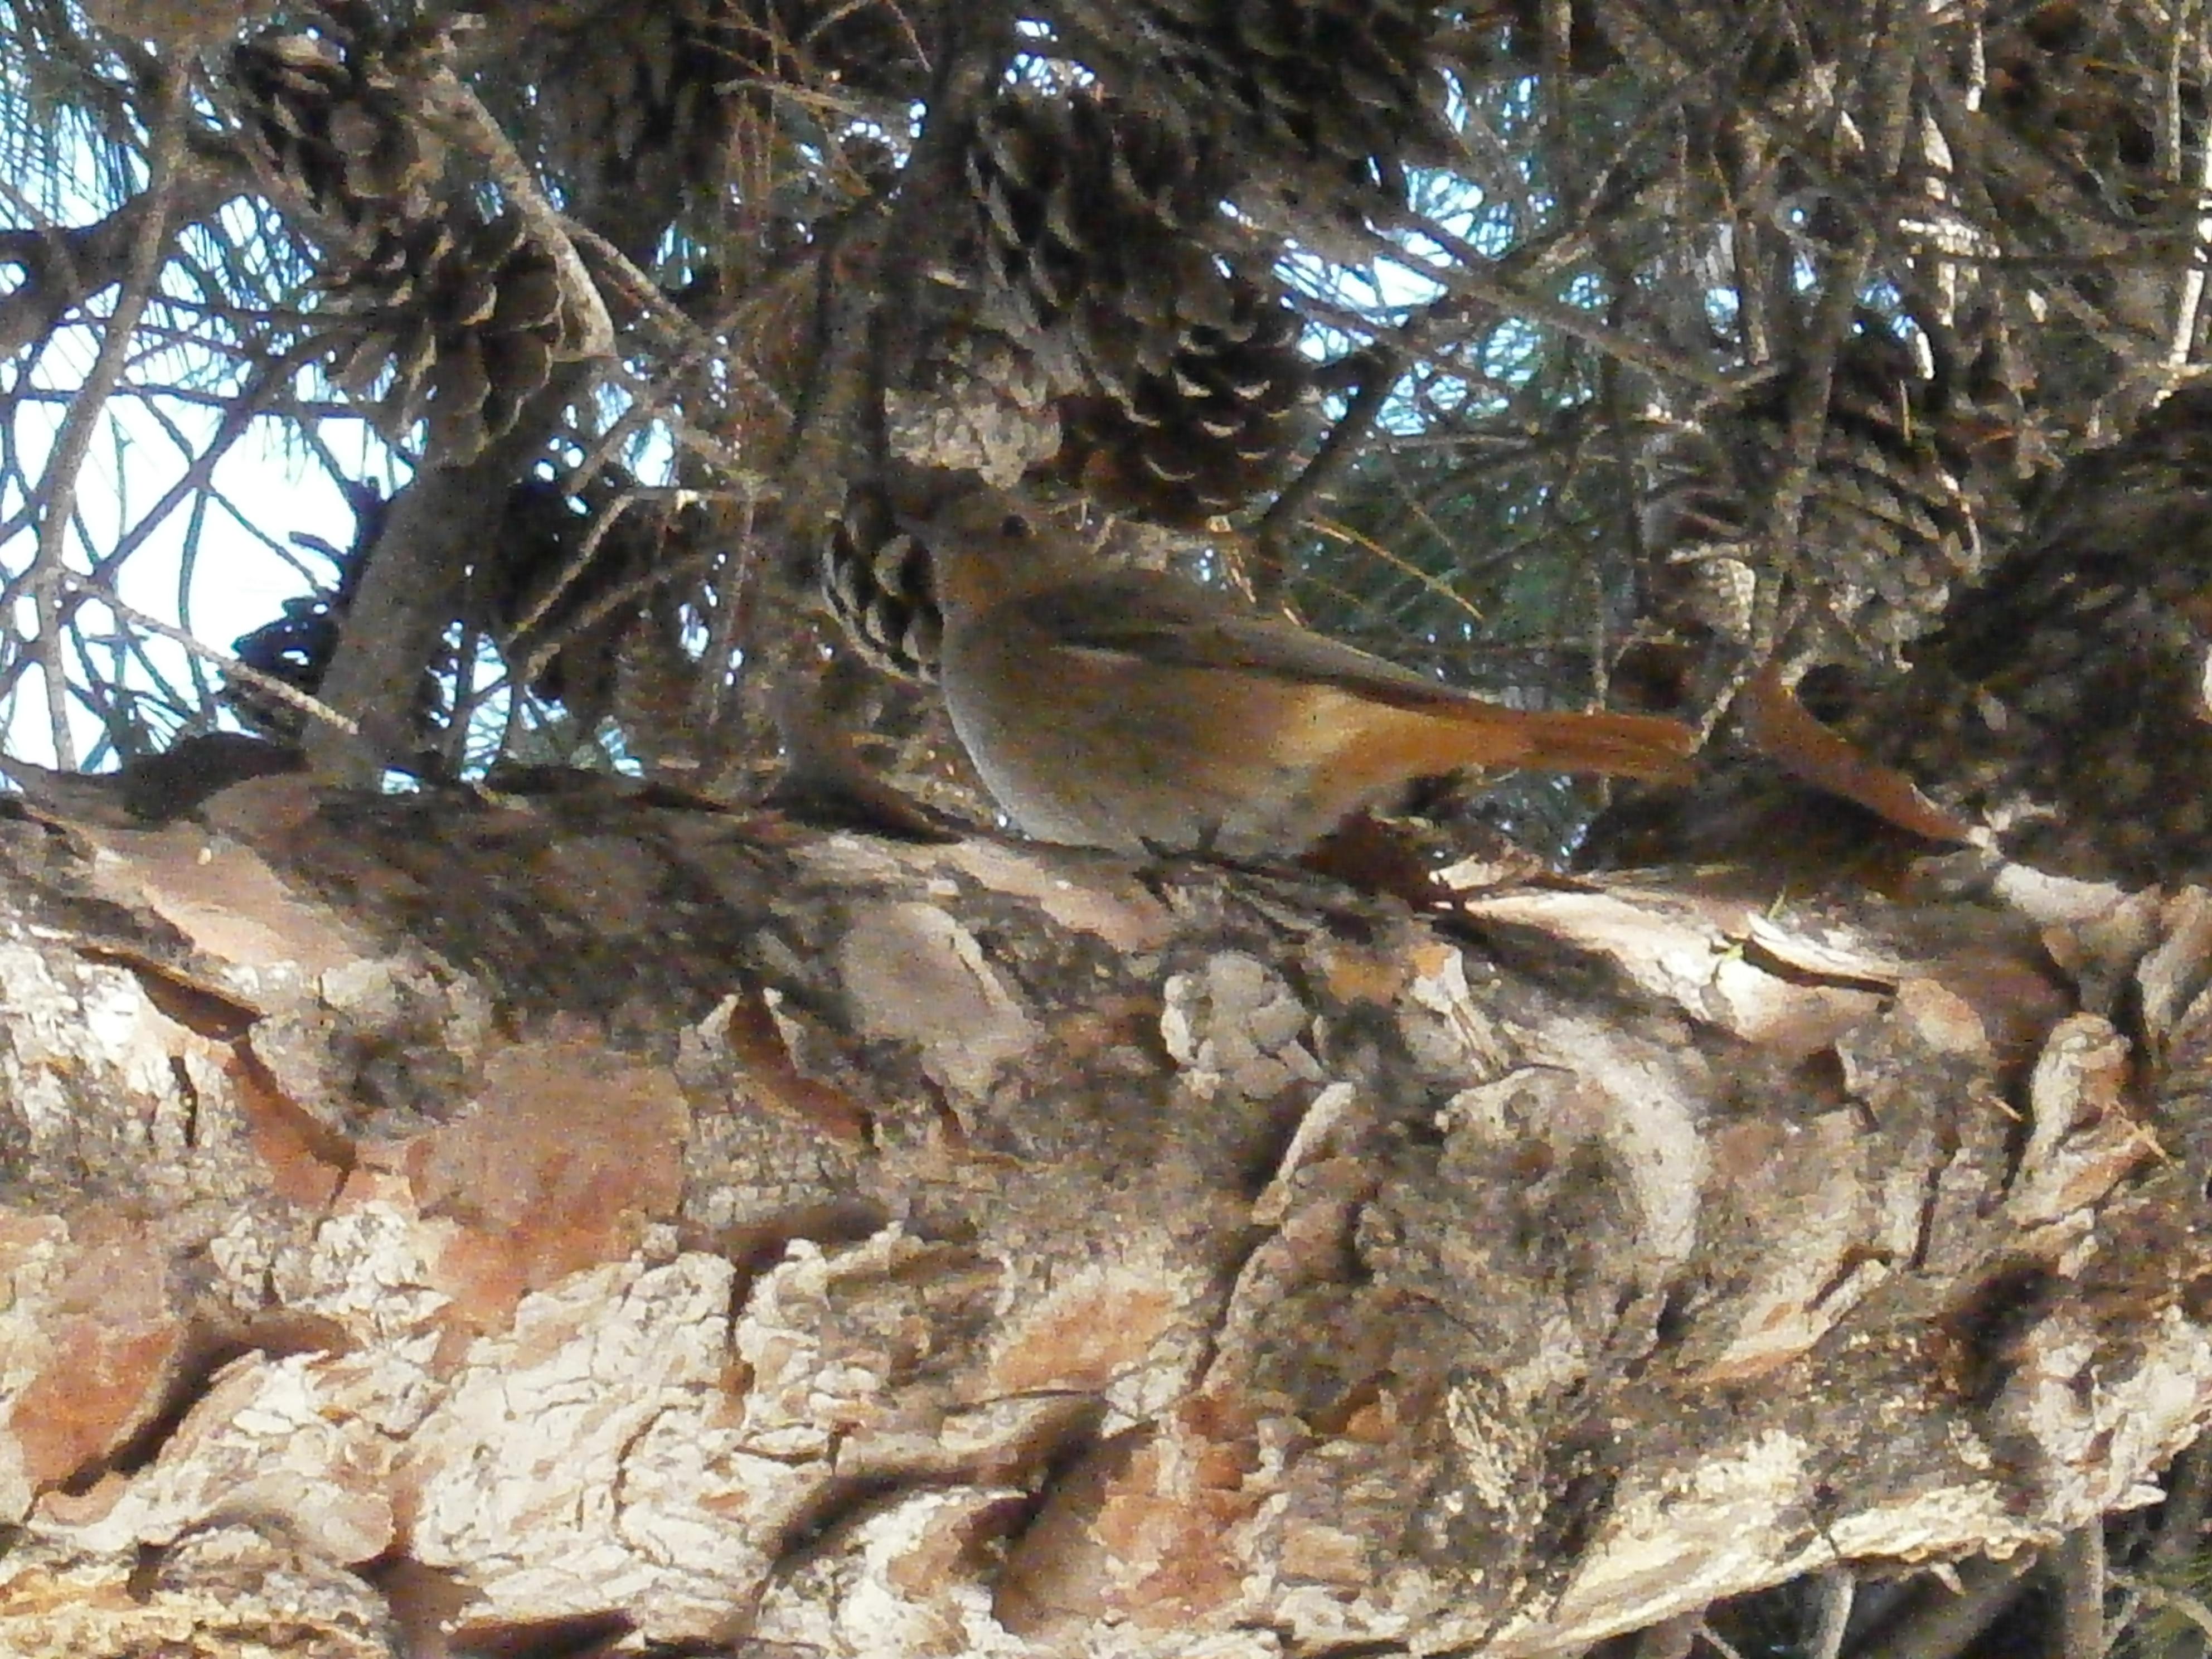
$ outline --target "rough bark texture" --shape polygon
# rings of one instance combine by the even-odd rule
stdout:
[[[617,1636],[854,1654],[1267,1654],[1364,1642],[1539,1655],[1834,1562],[2009,1553],[2154,1495],[2154,1474],[2212,1410],[2204,1100],[2212,901],[2001,879],[1978,902],[1771,906],[1696,887],[1562,883],[1490,888],[1447,928],[1313,882],[971,839],[918,848],[590,791],[528,799],[324,796],[289,776],[242,783],[167,828],[110,830],[0,817],[0,1512],[25,1528],[0,1562],[0,1648],[12,1654],[376,1654]]]

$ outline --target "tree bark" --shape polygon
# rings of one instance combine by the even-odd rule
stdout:
[[[1437,922],[1315,879],[1123,860],[990,838],[915,847],[592,787],[533,799],[335,794],[295,775],[244,782],[161,828],[0,818],[0,1512],[22,1528],[0,1564],[0,1647],[11,1653],[434,1653],[642,1639],[832,1654],[1270,1654],[1355,1644],[1528,1656],[1570,1649],[1835,1563],[2016,1555],[2157,1493],[2156,1474],[2212,1411],[2206,1218],[2209,900],[2200,890],[2135,894],[2005,872],[1978,902],[1762,902],[1677,880],[1499,884]]]

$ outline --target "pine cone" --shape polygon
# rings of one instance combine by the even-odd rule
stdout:
[[[1816,708],[1876,763],[1900,769],[1948,813],[1990,826],[2005,855],[2076,878],[2139,884],[2201,880],[2212,872],[2212,805],[2202,782],[2212,770],[2212,711],[2205,667],[2212,659],[2212,505],[2203,482],[2212,471],[2212,387],[2176,392],[2117,445],[2075,461],[2033,508],[2031,534],[1980,583],[1957,593],[1939,627],[1914,643],[1911,674],[1883,685],[1857,688],[1845,705]],[[1707,781],[1692,799],[1700,823],[1661,801],[1643,830],[1662,832],[1633,851],[1665,859],[1760,858],[1841,823],[1857,846],[1887,859],[1899,848],[1823,795],[1809,806],[1764,766]]]
[[[241,665],[310,695],[319,694],[366,568],[384,532],[392,504],[373,483],[340,482],[356,518],[351,545],[341,549],[319,536],[297,532],[290,538],[296,545],[330,560],[334,574],[331,586],[283,601],[281,617],[236,638],[231,648]],[[298,737],[305,720],[300,708],[240,677],[232,677],[222,690],[222,700],[248,727],[264,735],[287,740]],[[412,714],[418,733],[428,733],[437,726],[446,707],[441,665],[425,668]]]
[[[1457,33],[1472,46],[1462,49],[1477,66],[1510,65],[1516,75],[1544,65],[1543,0],[1483,0],[1462,15]],[[1592,0],[1570,0],[1565,68],[1570,74],[1592,76],[1604,73],[1621,62],[1620,54],[1605,33],[1601,8]]]
[[[719,54],[706,47],[678,8],[642,0],[611,0],[580,28],[542,39],[543,66],[535,77],[541,88],[542,137],[548,165],[594,211],[617,202],[636,211],[641,223],[661,224],[672,216],[687,185],[718,177],[730,128],[715,86],[721,70]]]
[[[1285,228],[1323,252],[1364,258],[1364,226],[1377,208],[1407,204],[1407,165],[1443,161],[1451,151],[1450,129],[1443,112],[1445,87],[1434,58],[1441,8],[1432,0],[1133,0],[1133,4],[1072,9],[1086,45],[1134,88],[1147,110],[1172,108],[1176,122],[1233,145],[1237,174],[1231,191],[1239,207],[1273,228]]]
[[[993,281],[1029,337],[1064,343],[1085,390],[1061,404],[1062,446],[1049,471],[1089,489],[1103,502],[1170,524],[1194,525],[1245,503],[1276,482],[1306,429],[1311,368],[1296,348],[1300,322],[1276,285],[1224,270],[1212,245],[1225,234],[1219,207],[1224,181],[1203,146],[1170,126],[1147,123],[1094,88],[1060,97],[1027,88],[1002,97],[984,114],[969,153],[968,178],[978,207],[980,237]]]
[[[647,609],[647,580],[662,559],[659,516],[632,508],[615,518],[586,551],[593,525],[634,479],[611,469],[579,494],[564,480],[526,479],[510,489],[496,545],[474,572],[471,619],[492,633],[515,675],[541,702],[562,704],[584,731],[594,729],[613,704],[621,658]]]
[[[2203,782],[2212,772],[2212,703],[2208,703],[2206,664],[2212,659],[2212,509],[2203,482],[2212,472],[2212,388],[2179,391],[2115,446],[2071,465],[2036,514],[2033,539],[2003,562],[1984,585],[1960,596],[1941,629],[1915,647],[1915,674],[1861,717],[1867,744],[1999,826],[2001,844],[2012,855],[2078,877],[2135,881],[2202,879],[2212,868],[2212,804]]]
[[[1954,583],[1979,569],[1982,544],[1966,482],[1974,465],[1975,411],[1963,404],[1948,368],[1924,374],[1908,346],[1882,324],[1870,323],[1846,340],[1833,365],[1827,422],[1803,508],[1794,589],[1810,616],[1802,635],[1786,644],[1795,671],[1814,660],[1856,662],[1895,669],[1904,647],[1934,626]],[[1792,374],[1771,379],[1747,403],[1695,431],[1668,434],[1648,459],[1656,481],[1644,515],[1645,544],[1664,563],[1656,584],[1658,611],[1677,623],[1741,646],[1748,642],[1760,494],[1786,464]]]
[[[234,640],[232,649],[240,665],[312,696],[318,692],[339,642],[341,613],[328,595],[318,594],[284,599],[280,617]],[[249,728],[270,737],[295,738],[303,724],[300,709],[240,677],[226,684],[222,700]]]
[[[343,237],[358,240],[404,233],[434,212],[433,189],[444,167],[444,147],[416,120],[399,89],[416,71],[410,58],[438,43],[435,37],[396,33],[365,0],[333,0],[313,15],[315,33],[265,29],[234,48],[231,78],[244,118],[250,154],[276,195],[301,204]]]
[[[1170,124],[1148,122],[1091,88],[1061,96],[1024,88],[998,98],[982,115],[967,155],[967,179],[978,210],[981,245],[996,291],[1008,301],[1020,326],[1034,335],[1066,328],[1085,368],[1109,390],[1126,396],[1137,376],[1165,373],[1185,330],[1200,324],[1230,324],[1231,300],[1211,253],[1224,179],[1201,146]]]
[[[525,403],[549,383],[555,363],[569,356],[581,331],[552,254],[527,234],[520,215],[511,210],[461,228],[434,221],[379,238],[361,260],[331,283],[331,310],[357,320],[333,368],[333,379],[346,392],[362,396],[392,367],[392,384],[380,402],[379,419],[387,431],[400,432],[428,415],[434,448],[449,461],[466,459],[512,428]]]
[[[1164,373],[1140,377],[1123,396],[1088,396],[1063,404],[1064,442],[1050,469],[1055,477],[1079,484],[1103,506],[1166,526],[1197,529],[1218,514],[1235,511],[1279,485],[1313,424],[1313,366],[1297,346],[1303,321],[1287,301],[1252,283],[1234,279],[1233,317],[1227,326],[1197,325],[1186,331]]]
[[[848,5],[801,0],[610,0],[579,27],[547,34],[534,44],[548,161],[556,172],[609,206],[622,206],[644,224],[672,218],[687,193],[713,190],[723,181],[733,143],[747,119],[765,124],[775,113],[774,88],[794,87],[911,103],[927,93],[927,72],[910,30],[892,0],[860,0]]]
[[[1063,428],[1055,403],[1087,383],[1064,343],[1016,337],[978,325],[971,296],[934,283],[927,286],[910,312],[917,325],[900,342],[901,359],[912,366],[884,398],[890,451],[895,459],[921,466],[972,471],[1009,488],[1060,447]]]
[[[848,491],[845,508],[823,545],[820,574],[823,598],[858,655],[882,672],[897,678],[931,683],[936,677],[944,623],[934,596],[931,556],[912,534],[899,527],[889,493],[865,483]]]

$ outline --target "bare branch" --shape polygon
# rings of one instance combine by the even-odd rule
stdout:
[[[119,599],[108,586],[71,573],[64,573],[62,585],[72,593],[111,610],[118,618],[179,645],[198,659],[217,666],[225,674],[270,695],[333,729],[357,737],[362,730],[359,723],[282,679],[246,665],[230,653],[202,641],[185,631]]]
[[[67,769],[75,764],[75,744],[67,714],[59,644],[65,621],[63,605],[68,530],[74,514],[79,477],[100,416],[122,372],[136,324],[154,289],[168,233],[168,202],[189,116],[188,82],[180,70],[165,70],[156,100],[149,184],[143,212],[135,224],[124,283],[94,365],[64,418],[40,490],[45,499],[32,589],[40,635],[27,653],[44,665],[50,737],[58,764]]]
[[[2051,1561],[2060,1589],[2059,1649],[2061,1659],[2103,1659],[2109,1640],[2104,1609],[2107,1575],[2102,1522],[2094,1522],[2069,1534]]]
[[[565,218],[546,200],[533,175],[472,90],[444,63],[428,70],[422,84],[423,114],[432,124],[481,160],[504,197],[519,211],[532,236],[544,246],[560,270],[562,288],[583,319],[582,335],[571,349],[582,360],[605,358],[613,354],[615,332],[604,301],[578,252]]]
[[[128,277],[144,223],[150,215],[164,216],[169,230],[208,216],[240,194],[244,183],[234,175],[195,158],[180,165],[165,197],[150,187],[94,225],[0,230],[0,263],[21,267],[21,282],[0,303],[0,356],[11,356],[48,333],[69,311]],[[27,217],[34,211],[21,193],[0,179],[0,188]]]

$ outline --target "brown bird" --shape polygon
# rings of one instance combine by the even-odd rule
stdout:
[[[1694,732],[1671,720],[1623,714],[1525,711],[1499,706],[1290,623],[1251,613],[1225,596],[1158,572],[1103,568],[1091,549],[1015,497],[981,486],[955,496],[915,532],[932,550],[945,622],[940,679],[954,727],[994,795],[1021,830],[1039,839],[1127,851],[1202,851],[1239,859],[1297,856],[1363,809],[1389,805],[1410,782],[1470,767],[1672,777],[1697,743]]]

